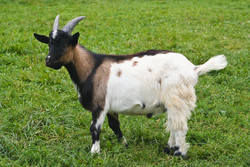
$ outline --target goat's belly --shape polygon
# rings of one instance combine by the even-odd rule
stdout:
[[[122,110],[118,109],[111,109],[109,112],[113,113],[129,115],[146,115],[150,114],[155,115],[159,115],[165,112],[166,110],[164,106],[165,105],[157,105],[150,107],[146,107],[145,104],[138,104],[136,105],[131,108]]]

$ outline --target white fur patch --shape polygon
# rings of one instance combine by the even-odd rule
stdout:
[[[123,135],[123,139],[122,143],[125,145],[127,145],[127,141],[125,137]]]
[[[96,129],[101,128],[105,119],[106,113],[107,113],[105,110],[101,112],[100,115],[97,120],[96,125],[95,123]]]
[[[73,83],[78,94],[78,98],[82,97],[81,96],[78,86],[78,85],[73,82]]]
[[[196,66],[198,67],[194,70],[199,74],[197,75],[202,75],[212,70],[217,70],[224,69],[227,65],[227,61],[225,56],[223,55],[217,55],[219,56],[215,56],[211,58],[205,63],[199,66]]]
[[[57,35],[57,30],[54,30],[52,33],[52,38],[55,39]]]
[[[180,131],[175,131],[174,133],[176,141],[176,146],[179,146],[179,150],[177,151],[180,151],[182,155],[186,155],[187,151],[190,146],[188,142],[187,144],[185,139],[187,131],[187,130],[182,131],[178,130]]]
[[[175,146],[176,146],[175,134],[173,133],[176,131],[172,130],[170,131],[170,135],[168,143],[169,147],[172,148]]]
[[[153,56],[135,57],[130,60],[126,61],[122,63],[112,63],[110,71],[111,71],[110,76],[107,87],[106,105],[109,106],[109,110],[112,112],[127,114],[144,115],[151,113],[162,113],[168,103],[167,104],[168,99],[165,95],[170,93],[167,91],[172,90],[173,95],[174,94],[178,93],[179,85],[181,86],[187,84],[191,87],[195,85],[197,81],[197,75],[193,70],[195,66],[182,55],[177,53],[169,53],[165,54],[158,54]],[[118,77],[117,74],[120,70],[122,74]],[[159,108],[159,104],[161,105]]]
[[[91,150],[91,154],[101,153],[100,152],[100,141],[96,141],[92,146]]]

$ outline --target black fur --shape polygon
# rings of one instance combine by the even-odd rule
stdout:
[[[93,74],[88,77],[85,81],[80,83],[80,79],[78,74],[77,73],[76,69],[73,63],[70,63],[66,65],[65,66],[69,73],[72,81],[75,83],[80,94],[79,100],[83,107],[88,110],[90,111],[94,111],[93,102]]]
[[[34,37],[41,42],[47,44],[49,43],[49,37],[45,36],[46,35],[41,35],[34,33]]]
[[[122,139],[123,135],[120,128],[120,123],[118,119],[118,114],[107,114],[109,126],[114,132],[116,135],[118,139],[118,140]]]
[[[78,44],[78,39],[80,35],[78,32],[76,33],[72,36],[72,45],[75,46]]]
[[[181,156],[182,155],[180,151],[177,151],[173,154],[176,156]]]
[[[95,142],[100,140],[99,138],[101,131],[101,127],[99,126],[100,127],[96,127],[97,120],[99,116],[99,114],[101,111],[99,110],[95,112],[92,112],[92,123],[90,127],[90,131],[92,136],[92,144],[96,143]]]
[[[67,69],[69,74],[70,74],[71,79],[74,83],[78,85],[80,82],[79,77],[77,73],[76,69],[73,63],[72,62],[70,63],[65,65],[66,69]]]
[[[142,108],[143,110],[146,106],[145,103],[142,103]]]
[[[114,60],[114,61],[119,63],[121,61],[132,59],[134,57],[142,57],[146,55],[150,56],[154,56],[154,55],[162,53],[163,54],[169,53],[173,51],[165,50],[146,50],[148,51],[144,51],[133,54],[127,55],[112,55],[98,54],[98,55],[100,58],[104,56],[106,58],[108,58]]]
[[[151,113],[149,114],[146,115],[146,116],[148,119],[152,117],[153,114]]]

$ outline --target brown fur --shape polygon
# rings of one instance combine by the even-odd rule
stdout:
[[[136,66],[138,62],[136,61],[134,61],[133,64],[133,66]]]
[[[161,86],[161,82],[162,82],[160,77],[158,80],[158,82]]]
[[[117,74],[118,77],[120,77],[122,73],[122,71],[120,69]]]
[[[91,73],[94,66],[94,61],[90,54],[89,54],[87,50],[83,49],[80,45],[77,45],[73,51],[72,51],[74,56],[73,57],[72,61],[76,68],[76,70],[79,76],[81,82],[85,81],[89,74]],[[70,56],[71,56],[71,54],[67,54]]]
[[[194,66],[194,72],[198,67],[200,66],[196,66],[195,68]]]
[[[72,62],[74,54],[73,53],[73,48],[72,47],[68,47],[66,50],[64,55],[60,58],[60,62],[64,62],[62,63],[68,64],[68,63]]]
[[[105,99],[107,88],[107,84],[109,77],[111,62],[112,61],[104,61],[104,63],[99,66],[101,67],[98,68],[94,77],[93,83],[94,83],[93,97],[93,101],[96,102],[98,106],[100,106],[104,108],[105,104]]]

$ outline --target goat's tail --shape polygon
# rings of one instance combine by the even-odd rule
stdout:
[[[195,70],[199,76],[204,74],[208,72],[213,70],[217,70],[224,69],[227,65],[227,61],[225,56],[223,55],[217,55],[219,56],[215,56],[211,58],[205,63],[201,65],[197,66],[196,66]]]

